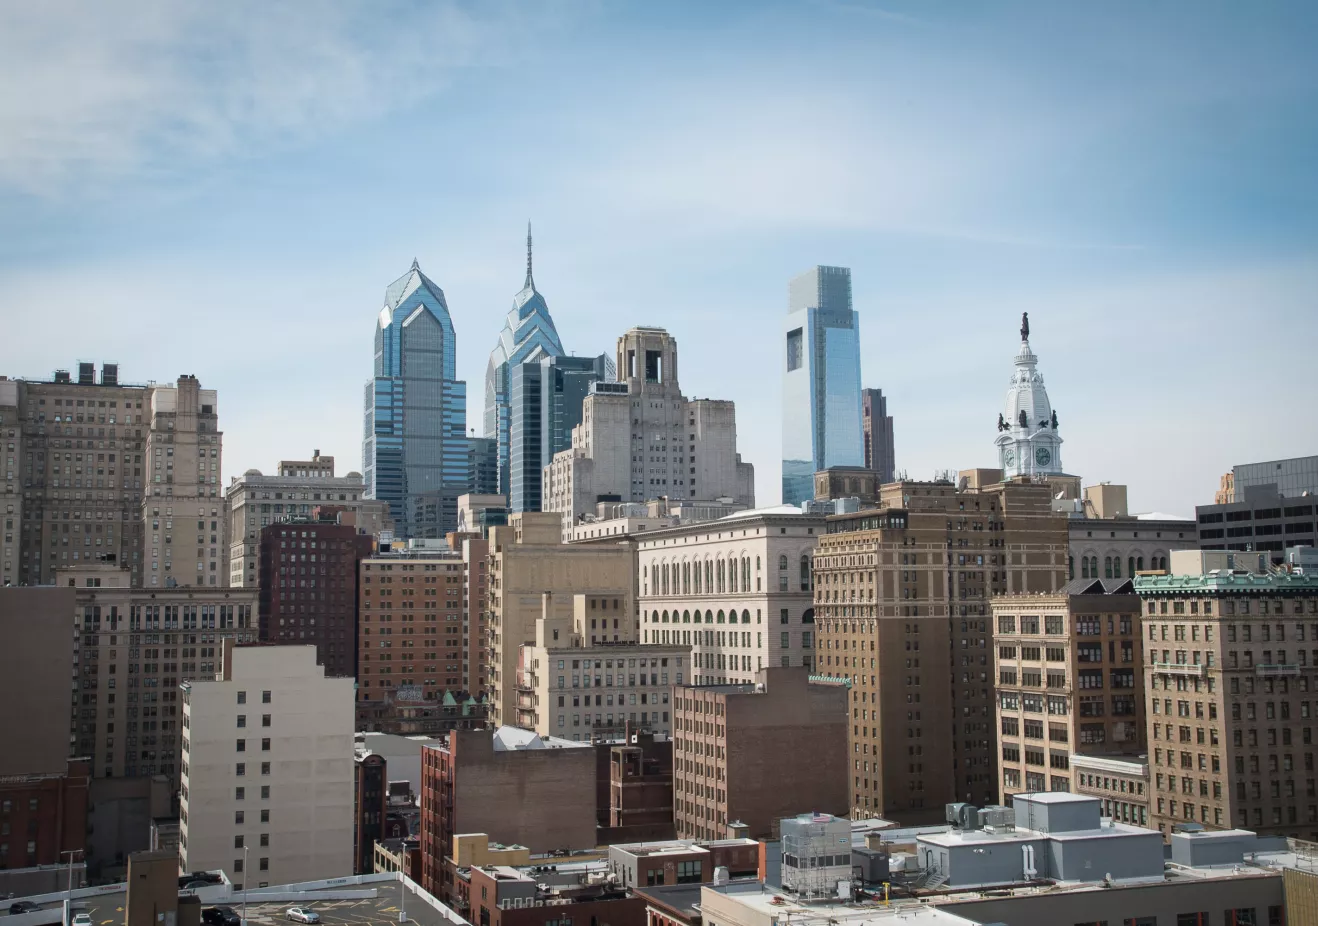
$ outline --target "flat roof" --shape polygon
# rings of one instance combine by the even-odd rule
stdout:
[[[1027,801],[1037,804],[1096,804],[1096,798],[1069,792],[1035,792],[1033,793],[1019,793],[1012,795],[1013,799]]]

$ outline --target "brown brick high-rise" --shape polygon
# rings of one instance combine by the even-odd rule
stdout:
[[[1049,486],[1014,482],[961,490],[949,483],[900,482],[882,486],[879,507],[830,518],[814,561],[815,615],[819,635],[818,672],[851,681],[848,763],[852,817],[883,815],[909,825],[941,820],[948,801],[995,802],[997,781],[989,599],[1001,593],[1053,591],[1067,582],[1067,517],[1052,512]]]

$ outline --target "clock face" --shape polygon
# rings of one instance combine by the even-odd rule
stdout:
[[[1009,467],[1015,464],[1015,456],[1014,449],[1008,447],[1004,452],[1004,457],[1003,457],[1005,465]]]
[[[1048,448],[1044,447],[1038,447],[1035,452],[1035,461],[1040,466],[1047,466],[1051,461],[1051,454]]]

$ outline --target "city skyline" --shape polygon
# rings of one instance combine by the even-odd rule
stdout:
[[[1052,399],[1065,411],[1067,471],[1131,485],[1131,510],[1189,514],[1233,464],[1312,453],[1313,430],[1240,414],[1221,427],[1199,363],[1242,348],[1232,333],[1262,313],[1287,325],[1315,317],[1311,161],[1316,143],[1306,113],[1318,84],[1302,46],[1315,14],[1297,3],[1247,13],[1128,6],[1119,14],[1014,3],[960,15],[891,3],[703,11],[585,10],[475,14],[400,6],[418,28],[446,36],[441,48],[408,38],[361,84],[345,83],[346,62],[374,61],[399,30],[339,10],[316,23],[287,10],[240,40],[260,52],[293,25],[323,54],[240,67],[226,57],[200,72],[184,35],[239,33],[242,11],[163,10],[149,35],[94,12],[68,26],[55,10],[10,10],[3,56],[60,105],[1,108],[0,297],[6,328],[0,363],[5,374],[41,378],[81,360],[119,362],[126,382],[169,381],[186,370],[223,396],[227,481],[318,446],[359,470],[361,382],[370,374],[364,334],[381,288],[416,257],[449,298],[458,342],[457,379],[478,384],[521,263],[521,223],[536,220],[541,274],[564,345],[594,357],[631,325],[661,324],[683,345],[686,391],[736,401],[742,457],[756,466],[759,498],[777,497],[781,401],[772,370],[787,279],[816,262],[853,268],[866,385],[882,388],[896,419],[899,470],[923,479],[940,469],[995,465],[993,442],[1015,319],[1030,312]],[[1251,370],[1250,388],[1284,397],[1306,359],[1305,338],[1279,337],[1232,358]],[[1172,450],[1163,439],[1170,421],[1202,427],[1194,448]],[[272,356],[250,351],[253,334],[300,345]],[[377,153],[378,139],[404,126],[416,142]],[[56,280],[66,336],[52,337],[52,281]],[[421,79],[412,65],[433,53],[446,65]],[[468,426],[480,420],[481,396],[468,394]],[[461,151],[436,142],[465,136]]]

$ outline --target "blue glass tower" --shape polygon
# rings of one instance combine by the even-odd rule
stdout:
[[[366,498],[388,501],[400,537],[414,536],[414,499],[424,494],[440,492],[453,498],[451,525],[442,522],[431,527],[451,530],[456,528],[456,496],[467,490],[469,478],[469,450],[466,432],[466,383],[455,379],[455,335],[443,291],[422,273],[415,259],[408,273],[389,286],[376,325],[374,345],[374,376],[365,389],[363,460]]]
[[[614,382],[617,369],[611,357],[601,355],[595,358],[566,356],[547,357],[510,366],[509,386],[510,434],[510,478],[509,511],[542,511],[542,473],[554,454],[571,447],[571,430],[582,421],[584,400],[593,382]]]
[[[789,281],[789,306],[784,339],[782,503],[795,505],[814,496],[813,473],[834,466],[864,466],[858,313],[852,309],[851,275],[849,268],[818,266]]]
[[[545,357],[559,357],[565,353],[543,296],[536,290],[532,273],[532,245],[531,228],[528,222],[526,276],[523,289],[517,293],[496,345],[489,358],[485,384],[484,437],[496,439],[499,471],[499,491],[507,496],[511,490],[510,465],[511,450],[510,369],[525,362],[538,362]]]

